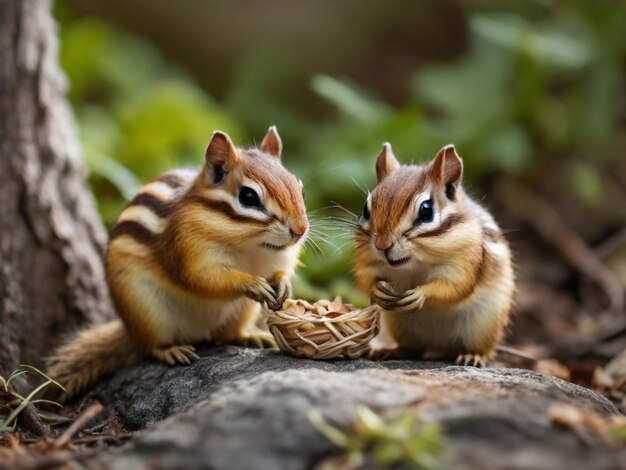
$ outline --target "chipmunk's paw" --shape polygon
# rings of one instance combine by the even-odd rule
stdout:
[[[426,299],[424,291],[419,287],[408,290],[401,294],[397,293],[390,284],[384,281],[378,281],[375,285],[372,294],[372,301],[387,311],[400,313],[418,310],[422,308]]]
[[[235,342],[241,346],[257,348],[262,349],[266,349],[277,348],[277,345],[272,335],[268,332],[259,329],[257,332],[257,330],[245,333]]]
[[[402,295],[403,296],[401,300],[397,302],[395,310],[401,312],[420,310],[423,306],[426,299],[426,295],[423,290],[419,287],[405,291]]]
[[[274,289],[267,280],[261,277],[258,277],[246,290],[245,295],[250,298],[262,304],[265,304],[270,310],[278,310],[279,308],[277,304],[277,295]]]
[[[397,303],[402,299],[402,295],[397,293],[391,285],[385,281],[377,281],[371,293],[372,298],[372,302],[387,310],[394,310]]]
[[[275,302],[277,309],[274,310],[282,309],[285,302],[288,299],[292,296],[292,287],[290,279],[282,273],[277,273],[269,279],[269,283],[276,293]]]
[[[195,348],[190,345],[178,345],[162,348],[154,348],[152,351],[152,356],[162,362],[164,362],[170,365],[183,364],[187,365],[200,358],[195,352]]]
[[[487,358],[485,355],[477,354],[471,354],[460,354],[457,358],[455,362],[459,365],[479,367],[484,368],[487,364]]]

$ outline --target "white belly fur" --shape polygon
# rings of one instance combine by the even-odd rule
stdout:
[[[421,351],[428,350],[443,354],[457,354],[461,352],[474,352],[477,344],[481,344],[485,338],[493,334],[494,330],[501,327],[501,317],[508,314],[514,283],[497,279],[493,281],[476,289],[470,297],[457,305],[435,306],[427,302],[421,310],[408,313],[385,312],[382,319],[386,329],[400,333],[393,335],[402,347]]]
[[[156,277],[152,271],[139,267],[129,278],[129,282],[135,283],[135,292],[141,292],[144,306],[150,317],[150,321],[162,344],[192,343],[212,340],[223,326],[230,320],[252,309],[256,309],[256,314],[260,313],[261,305],[244,296],[233,300],[211,300],[188,293],[174,287],[164,288],[161,280]],[[279,270],[292,274],[298,248],[294,247],[281,252],[270,251],[259,253],[256,257],[231,255],[230,260],[237,269],[267,278]]]
[[[230,320],[248,310],[251,304],[255,304],[256,311],[260,311],[260,305],[247,298],[242,297],[231,301],[224,301],[208,300],[191,295],[181,296],[164,293],[164,300],[168,313],[166,322],[169,323],[163,330],[172,332],[171,343],[191,343],[205,341],[210,341],[215,338],[217,332]]]

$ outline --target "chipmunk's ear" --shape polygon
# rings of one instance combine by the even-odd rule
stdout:
[[[269,129],[261,144],[260,149],[264,152],[268,153],[276,158],[280,159],[282,151],[282,142],[280,137],[277,131],[276,126],[272,125]]]
[[[219,131],[215,131],[205,153],[206,168],[207,176],[211,184],[218,184],[222,182],[225,176],[232,167],[237,158],[237,151],[230,138],[226,133]]]
[[[463,170],[463,163],[453,144],[449,144],[440,149],[435,158],[431,163],[430,174],[435,181],[445,184],[452,184],[457,185],[461,181]]]
[[[389,174],[401,166],[400,164],[394,155],[390,143],[384,143],[381,151],[377,158],[376,163],[376,170],[377,178],[378,184]]]

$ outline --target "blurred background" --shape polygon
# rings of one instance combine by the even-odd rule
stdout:
[[[626,270],[626,11],[623,2],[606,0],[464,1],[289,1],[57,0],[55,13],[60,26],[62,65],[71,82],[69,96],[77,116],[86,163],[102,217],[109,226],[140,184],[173,166],[200,165],[213,129],[225,130],[241,145],[258,143],[271,123],[277,125],[285,146],[284,163],[305,181],[308,210],[325,239],[316,239],[320,252],[307,248],[294,295],[314,299],[339,295],[360,305],[367,300],[353,288],[350,276],[351,236],[323,221],[328,216],[350,217],[332,205],[360,213],[365,190],[374,188],[374,160],[384,141],[390,141],[400,161],[427,161],[446,143],[455,143],[465,163],[465,187],[495,213],[513,246],[519,277],[516,316],[508,341],[564,360],[580,381],[589,381],[592,369],[626,348],[623,300]]]

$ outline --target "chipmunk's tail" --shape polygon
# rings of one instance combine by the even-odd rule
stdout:
[[[54,355],[48,358],[47,363],[48,368],[47,374],[65,387],[68,397],[72,397],[83,391],[103,376],[110,374],[119,369],[139,361],[145,355],[131,338],[127,330],[119,319],[99,325],[92,326],[85,330],[79,332],[66,343],[55,351]]]

